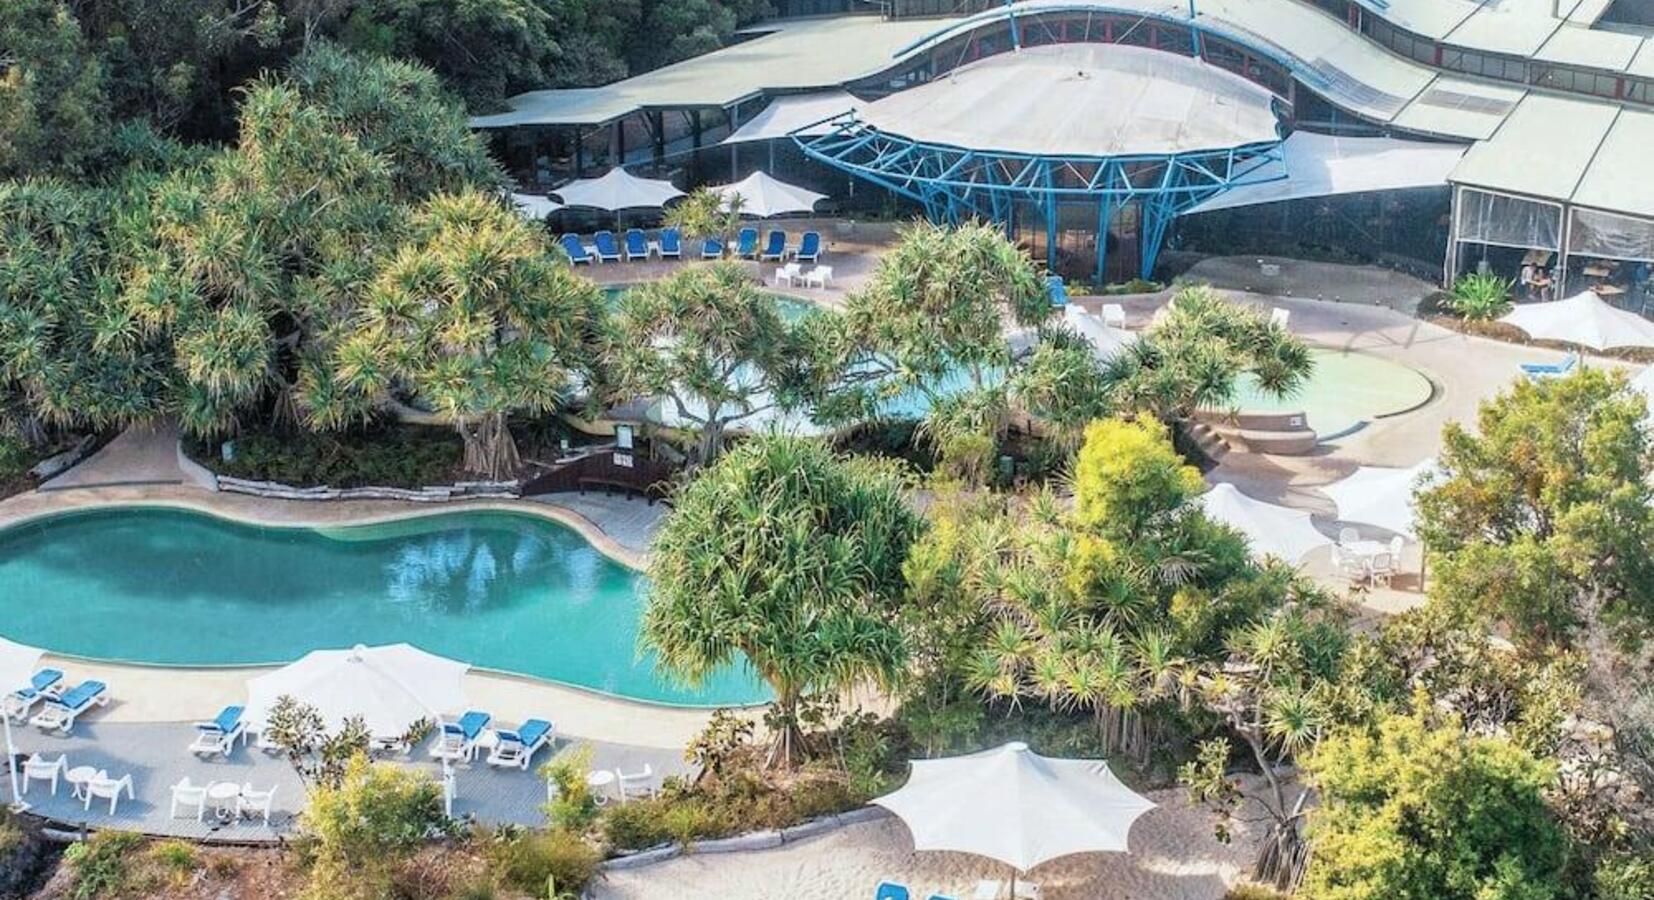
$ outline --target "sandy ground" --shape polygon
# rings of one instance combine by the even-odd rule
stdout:
[[[969,854],[914,852],[908,829],[893,817],[855,825],[768,851],[682,857],[650,866],[608,873],[590,889],[592,900],[755,900],[786,897],[790,900],[839,900],[872,897],[878,883],[887,879],[907,885],[916,900],[938,893],[960,900],[971,898],[980,879],[1008,880],[1007,867]],[[1131,831],[1131,854],[1086,854],[1062,858],[1035,869],[1026,880],[1040,884],[1043,900],[1217,900],[1251,863],[1255,832],[1240,832],[1228,846],[1213,839],[1211,813],[1188,804],[1184,790],[1170,789],[1147,794],[1160,805],[1137,821]]]

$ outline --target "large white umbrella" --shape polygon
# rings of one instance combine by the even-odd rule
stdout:
[[[774,178],[763,171],[756,172],[736,183],[711,188],[723,198],[725,210],[729,209],[733,197],[738,195],[741,199],[740,213],[761,218],[788,213],[812,211],[815,204],[827,196]]]
[[[43,650],[0,637],[0,696],[7,696],[13,691],[32,685],[32,679],[39,666]],[[4,735],[8,760],[15,760],[17,755],[12,735],[10,715],[0,714],[0,721],[3,721]],[[14,809],[20,810],[26,808],[21,798],[18,787],[16,766],[8,766]]]
[[[1314,527],[1308,512],[1257,500],[1244,494],[1232,484],[1218,483],[1198,498],[1208,517],[1237,529],[1247,536],[1255,556],[1274,556],[1296,566],[1308,552],[1334,543]]]
[[[1435,458],[1429,458],[1411,467],[1397,468],[1363,466],[1347,477],[1322,488],[1323,492],[1334,502],[1340,521],[1373,525],[1409,538],[1415,534],[1414,487],[1422,474],[1435,468]]]
[[[1080,852],[1126,852],[1131,824],[1155,805],[1121,783],[1101,760],[1060,759],[1040,757],[1019,741],[989,750],[953,758],[912,761],[912,776],[901,789],[873,801],[901,818],[911,832],[916,850],[964,852],[996,860],[1024,873],[1044,862]]]
[[[546,196],[511,192],[509,197],[515,207],[526,217],[532,219],[543,219],[564,206]]]
[[[1615,347],[1654,347],[1654,322],[1606,303],[1590,290],[1565,300],[1517,305],[1499,321],[1521,328],[1532,338],[1561,341],[1599,350]]]
[[[346,718],[361,715],[370,733],[381,738],[404,734],[415,722],[462,710],[465,705],[463,678],[470,665],[423,651],[407,643],[371,647],[359,645],[347,650],[319,650],[310,652],[295,662],[247,681],[249,700],[244,716],[255,729],[264,725],[279,698],[286,695],[317,708],[329,728],[336,728]]]
[[[1132,346],[1139,339],[1136,333],[1106,324],[1100,316],[1093,314],[1074,304],[1064,306],[1064,320],[1091,344],[1099,360],[1107,360]]]
[[[667,181],[638,178],[619,167],[615,167],[601,177],[574,181],[557,189],[555,193],[567,207],[590,207],[610,211],[637,208],[659,207],[673,199],[683,196],[683,192]]]

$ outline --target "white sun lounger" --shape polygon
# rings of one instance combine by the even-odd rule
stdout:
[[[555,730],[554,724],[546,720],[532,719],[524,722],[517,730],[495,729],[495,745],[487,759],[488,764],[495,766],[514,767],[528,770],[534,754],[554,740]]]
[[[56,698],[48,698],[44,707],[29,723],[44,730],[58,730],[65,734],[70,733],[79,715],[94,707],[106,705],[108,701],[106,685],[102,681],[88,680]]]
[[[456,723],[443,722],[437,740],[430,750],[430,757],[452,761],[468,761],[474,758],[478,739],[491,720],[491,714],[475,710],[466,712]]]
[[[7,717],[20,722],[26,719],[34,706],[52,697],[58,696],[62,691],[63,674],[59,669],[47,668],[37,672],[32,676],[30,686],[15,691],[5,696],[3,712]]]

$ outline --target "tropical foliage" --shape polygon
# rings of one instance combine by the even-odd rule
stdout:
[[[798,350],[793,326],[786,321],[774,298],[764,292],[745,267],[733,262],[686,269],[673,275],[632,288],[624,294],[611,320],[604,358],[613,389],[622,400],[635,396],[662,398],[679,421],[699,432],[698,461],[706,464],[720,455],[728,429],[780,410],[790,388],[788,382]]]
[[[351,756],[337,785],[323,786],[312,792],[303,815],[304,840],[311,871],[305,896],[319,900],[365,900],[388,896],[394,867],[428,837],[449,832],[452,828],[445,813],[441,786],[425,773],[400,766],[371,763],[364,751]]]
[[[775,694],[770,767],[792,768],[807,754],[799,721],[799,705],[818,692],[835,693],[867,681],[890,686],[906,660],[895,611],[903,591],[902,565],[922,523],[903,497],[904,478],[887,463],[840,457],[817,441],[771,435],[742,443],[703,471],[679,493],[654,542],[649,569],[653,585],[640,629],[643,646],[657,653],[663,669],[693,684],[723,666],[744,663],[769,683]]]
[[[1493,274],[1472,273],[1460,276],[1454,283],[1446,299],[1446,304],[1454,313],[1467,320],[1489,320],[1498,318],[1510,310],[1512,284],[1509,280]]]

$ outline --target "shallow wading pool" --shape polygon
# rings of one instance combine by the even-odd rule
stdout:
[[[1248,374],[1239,380],[1233,409],[1250,413],[1303,413],[1309,425],[1322,441],[1352,432],[1376,419],[1410,410],[1427,402],[1433,394],[1433,385],[1424,375],[1404,365],[1364,353],[1324,349],[1313,349],[1314,372],[1299,390],[1281,399],[1263,391]]]
[[[768,699],[767,689],[743,668],[721,672],[697,689],[683,688],[656,671],[652,656],[639,656],[636,640],[648,579],[602,554],[574,530],[534,515],[505,512],[447,512],[383,524],[328,528],[258,527],[182,510],[154,508],[110,508],[51,516],[0,530],[0,615],[7,637],[57,652],[110,661],[183,666],[230,666],[289,662],[313,649],[404,641],[478,667],[506,671],[647,702],[700,706],[756,703]]]

